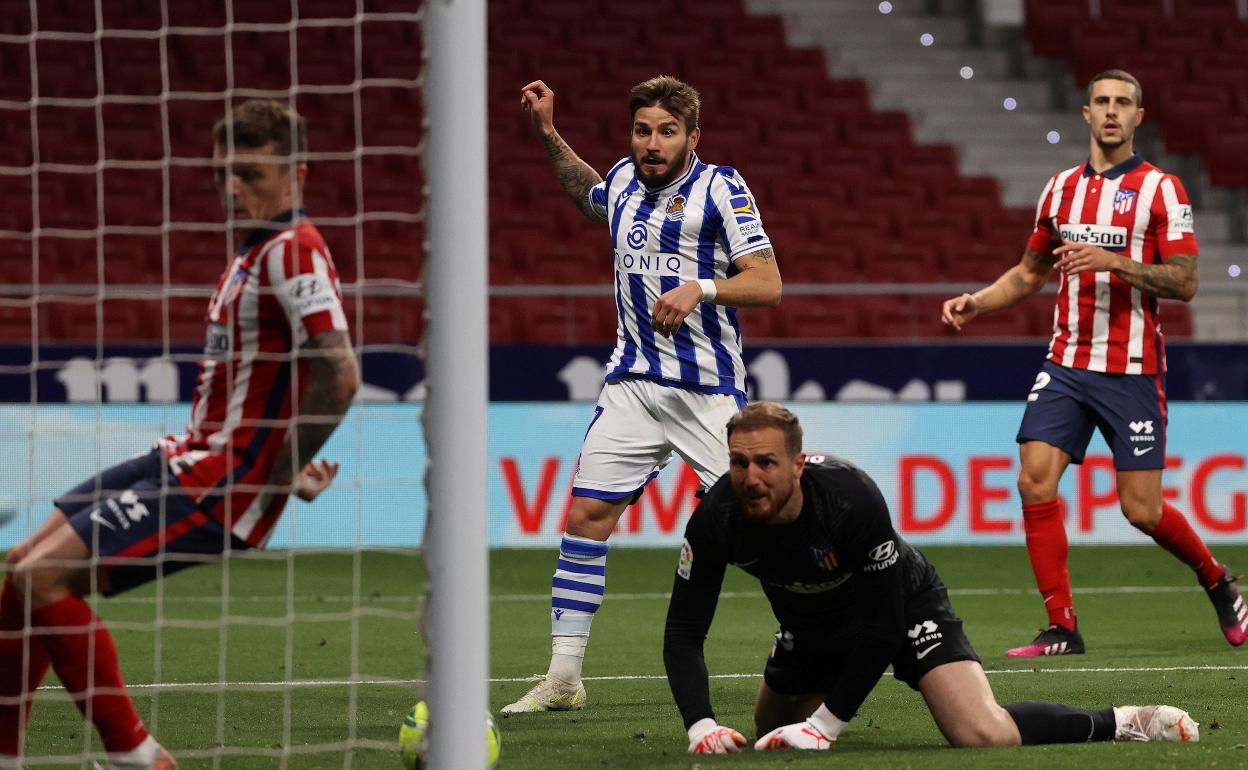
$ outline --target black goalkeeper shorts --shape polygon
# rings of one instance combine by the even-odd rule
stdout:
[[[980,661],[963,631],[963,623],[952,610],[945,587],[938,577],[932,588],[908,598],[905,613],[905,636],[892,664],[894,676],[916,690],[922,677],[938,666],[957,661]],[[794,633],[782,627],[778,632],[764,670],[764,680],[773,691],[785,695],[804,695],[830,692],[837,680],[856,640],[853,636],[813,633]]]

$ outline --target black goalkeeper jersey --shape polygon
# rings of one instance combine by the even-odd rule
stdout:
[[[665,627],[664,658],[668,679],[686,726],[713,715],[702,645],[712,621],[727,565],[733,563],[759,580],[781,626],[798,637],[825,638],[850,651],[842,675],[824,701],[833,714],[845,721],[851,719],[894,657],[905,635],[903,612],[907,599],[930,589],[939,582],[934,568],[894,531],[887,505],[873,480],[853,463],[827,455],[809,455],[800,481],[804,504],[798,517],[785,525],[767,525],[747,519],[725,475],[714,485],[696,509],[687,526]]]

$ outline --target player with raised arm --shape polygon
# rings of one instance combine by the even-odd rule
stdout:
[[[552,583],[552,656],[547,674],[523,697],[503,709],[504,713],[580,709],[587,703],[581,675],[591,622],[604,597],[608,539],[622,513],[676,452],[698,473],[704,491],[726,470],[724,424],[745,403],[745,371],[741,356],[740,333],[734,307],[776,306],[782,291],[780,274],[751,190],[733,168],[705,163],[695,153],[700,137],[698,91],[673,77],[660,76],[635,86],[630,93],[631,154],[614,165],[604,179],[574,153],[553,126],[554,92],[539,79],[523,87],[520,102],[528,112],[564,191],[587,219],[608,224],[614,263],[618,338],[579,457],[567,522]]]
[[[1057,486],[1069,463],[1081,464],[1094,428],[1099,428],[1113,452],[1121,510],[1130,523],[1194,570],[1215,608],[1222,632],[1230,645],[1241,646],[1248,637],[1248,614],[1231,570],[1217,561],[1180,511],[1163,499],[1162,482],[1166,448],[1165,355],[1157,299],[1191,300],[1196,291],[1198,250],[1189,201],[1180,180],[1143,160],[1133,149],[1133,135],[1144,116],[1140,83],[1127,72],[1110,69],[1091,80],[1083,114],[1091,129],[1089,160],[1055,175],[1045,187],[1037,207],[1036,224],[1021,261],[984,289],[945,301],[942,321],[956,331],[981,314],[1007,309],[1042,289],[1054,267],[1061,274],[1049,353],[1033,385],[1018,435],[1021,467],[1018,483],[1028,552],[1050,625],[1029,644],[1006,651],[1008,656],[1025,657],[1085,653],[1085,644],[1077,625],[1067,564],[1068,546]]]
[[[112,596],[216,556],[262,547],[270,536],[290,493],[310,503],[334,480],[337,464],[312,460],[346,413],[360,382],[334,265],[322,238],[300,208],[305,177],[306,128],[303,119],[279,102],[252,100],[237,107],[213,128],[217,188],[236,235],[237,251],[208,304],[206,345],[186,434],[158,439],[153,449],[105,470],[62,495],[44,526],[6,555],[7,573],[0,602],[0,768],[18,767],[33,695],[50,666],[101,737],[111,769],[176,769],[174,758],[148,732],[127,693],[113,638],[83,597],[94,592]]]
[[[739,731],[716,723],[703,649],[729,563],[758,578],[780,627],[767,660],[755,704],[756,750],[831,748],[891,663],[896,677],[921,693],[940,731],[954,747],[1012,746],[1116,739],[1198,741],[1198,726],[1185,711],[1169,706],[1123,706],[1092,710],[1058,704],[1027,702],[999,705],[934,567],[894,531],[886,503],[872,479],[853,464],[832,456],[802,453],[802,430],[797,418],[780,404],[761,402],[746,407],[727,424],[730,470],[705,496],[687,524],[666,621],[663,652],[667,676],[686,729],[691,754],[740,752],[747,742]]]

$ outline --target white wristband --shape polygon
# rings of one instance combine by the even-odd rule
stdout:
[[[714,280],[709,278],[704,278],[696,281],[701,288],[703,296],[702,301],[709,302],[714,302],[717,295],[717,288]]]
[[[808,721],[813,725],[829,740],[836,740],[847,725],[847,722],[840,720],[827,708],[826,704],[821,704],[819,708],[812,714]]]

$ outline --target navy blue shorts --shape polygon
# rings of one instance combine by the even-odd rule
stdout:
[[[918,691],[921,678],[939,666],[960,661],[981,662],[963,631],[963,624],[952,608],[945,586],[938,576],[931,587],[907,598],[904,612],[906,635],[892,662],[895,678]],[[764,669],[764,679],[770,689],[779,694],[794,696],[830,692],[840,678],[849,655],[858,643],[857,637],[829,626],[826,636],[816,631],[796,633],[783,627],[779,630]]]
[[[200,511],[194,499],[184,493],[176,479],[168,473],[166,460],[158,448],[110,467],[77,485],[55,501],[92,554],[99,557],[105,595],[114,595],[150,581],[158,575],[168,575],[195,564],[214,560],[224,553],[227,542],[233,550],[245,550],[250,547],[243,541],[225,532],[218,522]]]
[[[1082,463],[1094,428],[1098,428],[1112,451],[1116,470],[1164,470],[1165,460],[1166,410],[1163,374],[1149,375],[1108,374],[1064,367],[1046,359],[1028,398],[1028,403],[1016,440],[1020,443],[1037,439],[1065,451],[1076,465]]]

